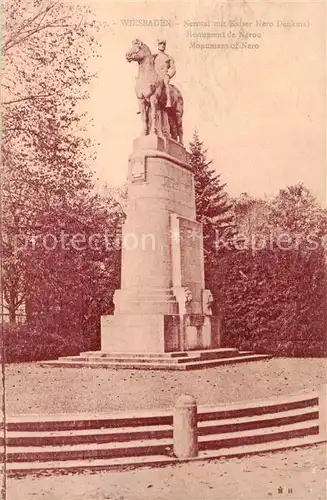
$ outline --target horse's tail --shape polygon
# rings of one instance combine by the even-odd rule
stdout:
[[[183,98],[181,93],[179,91],[179,95],[177,99],[176,108],[176,114],[180,116],[181,117],[183,116],[184,108],[184,103]]]
[[[184,106],[183,96],[177,87],[173,85],[171,85],[171,86],[173,90],[174,99],[175,107],[175,111],[177,116],[181,117],[183,116]]]

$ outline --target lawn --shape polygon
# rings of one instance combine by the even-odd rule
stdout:
[[[322,445],[261,455],[215,461],[183,464],[158,468],[147,468],[120,472],[116,471],[73,475],[41,477],[28,477],[21,479],[9,479],[7,483],[7,500],[16,500],[159,500],[262,500],[266,499],[291,500],[326,500],[326,446]]]
[[[5,370],[6,392],[6,409],[9,414],[36,413],[42,414],[78,412],[99,412],[124,411],[136,409],[163,408],[172,407],[177,397],[183,393],[190,393],[195,396],[199,404],[219,404],[236,402],[307,391],[318,388],[327,381],[327,364],[325,359],[313,359],[277,358],[271,360],[232,365],[189,372],[176,372],[96,369],[86,368],[43,368],[36,364],[19,364],[7,365]]]
[[[262,361],[189,372],[175,372],[95,369],[43,368],[36,364],[19,364],[6,366],[6,407],[9,414],[30,413],[45,414],[71,412],[106,412],[123,410],[172,407],[177,397],[182,393],[192,393],[200,404],[221,404],[303,392],[318,388],[327,381],[327,365],[325,359],[302,359],[278,358],[267,361]],[[273,499],[306,500],[326,500],[326,445],[321,445],[255,456],[192,463],[156,468],[143,468],[134,470],[45,476],[7,479],[7,500],[105,500],[251,500]]]

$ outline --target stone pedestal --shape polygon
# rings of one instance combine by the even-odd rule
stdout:
[[[198,440],[197,417],[197,404],[194,398],[189,395],[183,395],[178,398],[174,409],[173,420],[173,430],[174,452],[175,456],[181,459],[190,458],[198,456]]]
[[[205,290],[204,277],[203,247],[202,226],[196,220],[194,182],[194,177],[188,162],[188,154],[184,147],[172,140],[150,135],[134,140],[134,151],[129,159],[129,175],[127,217],[123,229],[121,289],[116,291],[114,298],[115,312],[113,316],[103,316],[101,324],[101,351],[108,352],[160,353],[165,352],[206,349],[219,347],[219,321],[211,315],[211,307],[212,297],[210,291]]]

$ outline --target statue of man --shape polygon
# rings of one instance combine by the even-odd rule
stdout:
[[[157,40],[158,53],[154,56],[155,58],[154,62],[156,71],[159,77],[163,80],[165,87],[167,98],[167,102],[166,107],[169,108],[172,106],[169,85],[170,79],[176,74],[175,63],[172,57],[165,52],[166,48],[166,40],[162,39]]]

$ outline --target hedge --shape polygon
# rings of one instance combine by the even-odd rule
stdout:
[[[4,341],[4,359],[6,363],[38,361],[43,360],[55,359],[61,356],[76,355],[89,348],[85,344],[83,336],[79,333],[70,329],[68,324],[66,328],[61,325],[55,324],[50,325],[45,322],[34,324],[23,324],[19,325],[11,324],[6,324],[2,325],[1,334],[1,349]]]
[[[264,249],[255,253],[247,250],[225,250],[219,252],[214,270],[208,278],[207,283],[215,298],[214,313],[222,315],[222,346],[268,353],[278,356],[326,356],[327,308],[327,287],[325,255],[322,249],[309,252]],[[75,355],[87,350],[98,350],[100,346],[100,311],[94,312],[84,325],[71,311],[66,311],[64,316],[40,316],[32,323],[24,325],[3,325],[1,339],[5,340],[5,359],[6,363],[55,359],[60,356]]]
[[[208,284],[216,300],[216,313],[222,315],[222,337],[224,346],[234,346],[244,349],[251,349],[283,356],[325,356],[327,324],[326,264],[323,249],[307,252],[296,250],[265,249],[254,253],[248,250],[226,250],[219,253],[214,271],[208,279]]]

